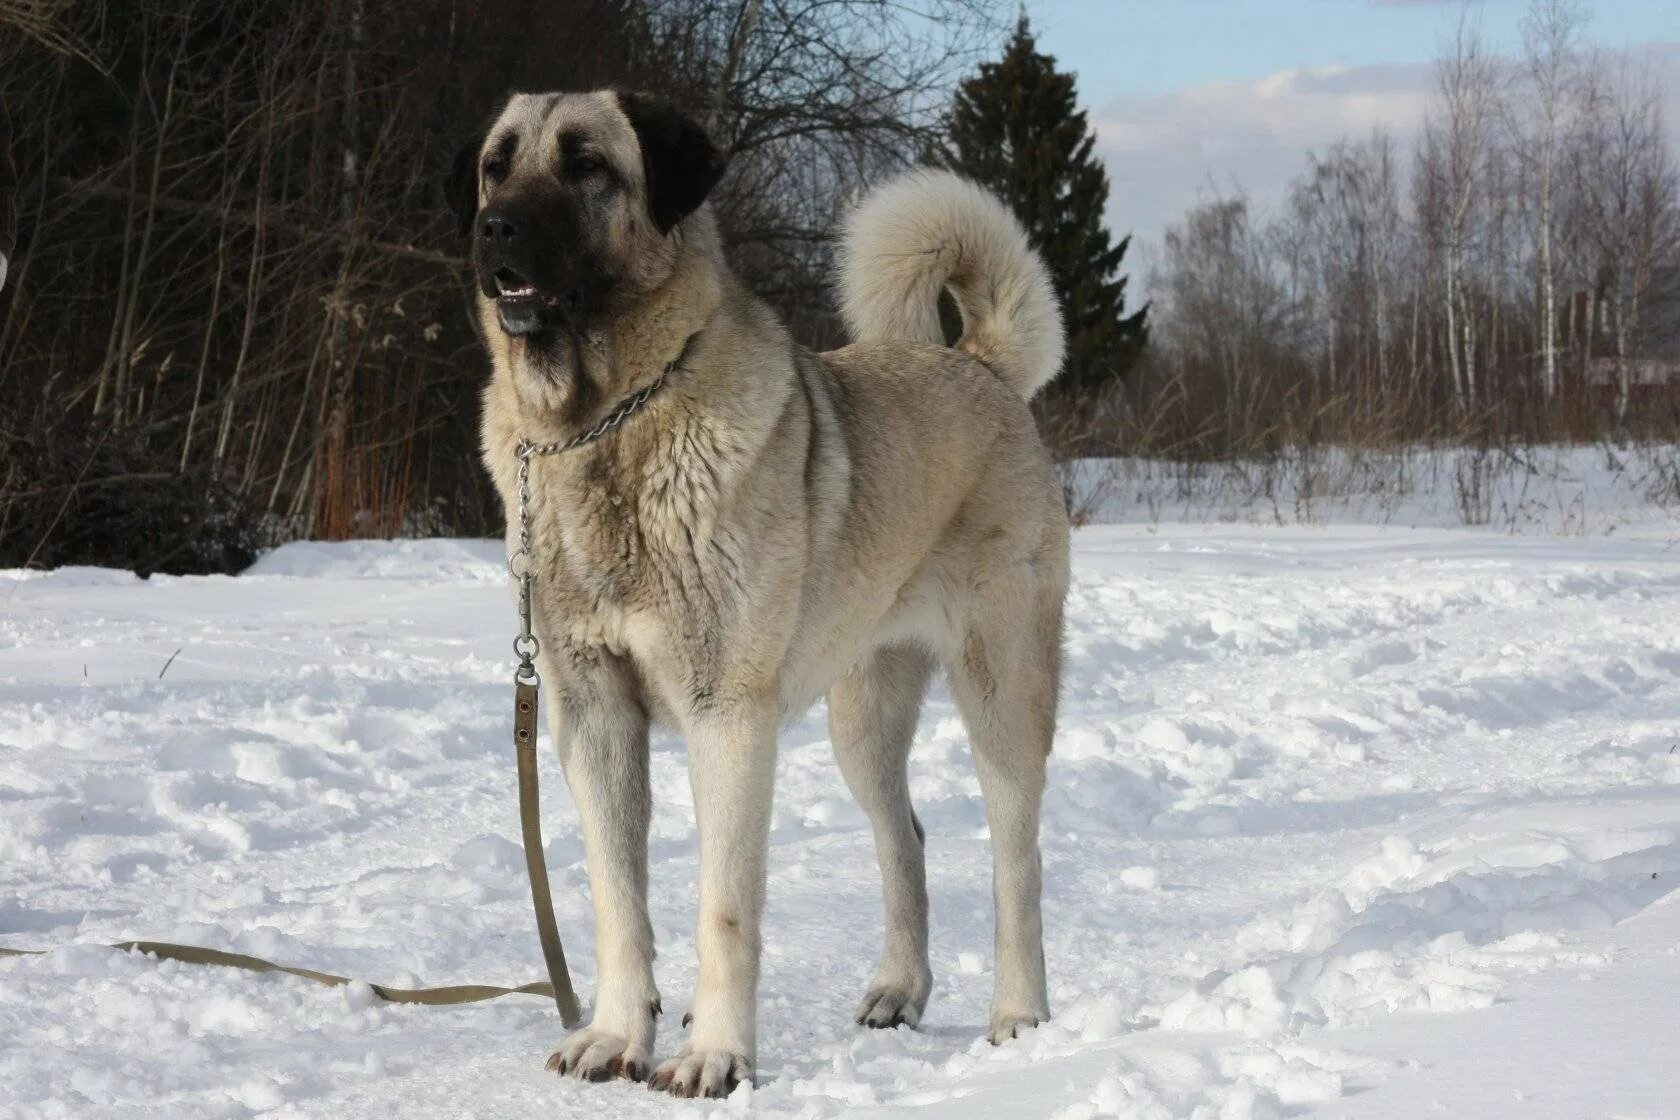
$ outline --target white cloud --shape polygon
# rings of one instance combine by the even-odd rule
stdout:
[[[1214,83],[1159,96],[1122,99],[1093,112],[1092,119],[1111,182],[1110,225],[1118,231],[1134,230],[1140,239],[1155,239],[1201,194],[1241,187],[1262,203],[1278,197],[1289,180],[1300,172],[1307,151],[1323,148],[1340,137],[1362,137],[1380,125],[1409,140],[1421,120],[1433,80],[1427,65],[1289,69],[1249,82]]]
[[[1378,126],[1389,129],[1407,151],[1421,122],[1435,81],[1431,65],[1421,64],[1285,69],[1253,81],[1212,83],[1157,96],[1126,98],[1099,107],[1090,114],[1111,183],[1109,225],[1118,233],[1134,232],[1140,242],[1153,242],[1201,196],[1241,187],[1263,208],[1280,200],[1289,181],[1302,171],[1308,151],[1321,151],[1340,138],[1362,139]],[[1647,69],[1663,89],[1667,124],[1680,149],[1680,43],[1664,43],[1636,48],[1633,66]]]

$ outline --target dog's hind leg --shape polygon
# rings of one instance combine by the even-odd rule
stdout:
[[[1039,822],[1047,759],[1053,738],[1059,674],[1061,587],[1041,587],[1024,577],[1014,589],[1003,585],[1014,581],[999,579],[980,594],[947,666],[953,693],[969,734],[984,799],[993,852],[995,986],[988,1038],[996,1045],[1049,1017],[1042,936]]]
[[[916,1026],[925,1008],[932,982],[928,959],[928,915],[923,830],[913,811],[908,788],[907,759],[932,666],[932,655],[917,647],[901,646],[874,651],[835,683],[829,694],[829,725],[842,775],[870,819],[883,882],[885,925],[882,957],[873,979],[855,1014],[856,1022],[873,1027]]]
[[[596,650],[561,672],[545,656],[544,676],[550,683],[551,724],[568,785],[581,820],[596,928],[597,987],[590,1025],[569,1035],[549,1060],[549,1068],[591,1081],[622,1077],[640,1081],[650,1073],[659,999],[652,972],[654,945],[647,904],[648,861],[647,847],[651,810],[648,721],[629,672]]]

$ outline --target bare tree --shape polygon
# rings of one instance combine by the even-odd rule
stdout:
[[[1659,93],[1649,75],[1633,71],[1626,58],[1615,61],[1600,55],[1587,80],[1583,123],[1573,148],[1572,175],[1582,242],[1589,252],[1595,280],[1594,302],[1605,309],[1616,365],[1616,417],[1625,423],[1631,394],[1633,349],[1639,341],[1653,285],[1662,267],[1680,267],[1680,176],[1664,130]]]
[[[658,89],[708,113],[733,154],[731,177],[715,198],[734,250],[807,340],[833,338],[825,291],[832,219],[849,192],[880,168],[914,159],[933,135],[953,82],[1004,30],[1003,0],[316,0],[0,0],[0,99],[14,122],[23,233],[0,305],[0,561],[227,567],[239,550],[202,549],[180,534],[206,534],[209,515],[240,548],[304,533],[331,536],[493,531],[499,514],[474,459],[480,357],[466,309],[462,246],[439,198],[442,174],[507,90],[616,85]],[[89,553],[63,530],[84,495],[101,495],[122,527]]]
[[[1405,230],[1393,137],[1378,129],[1364,142],[1337,141],[1323,156],[1309,154],[1307,171],[1290,188],[1288,207],[1274,227],[1273,240],[1291,277],[1291,290],[1304,316],[1317,324],[1326,391],[1351,394],[1357,406],[1371,409],[1387,391],[1393,308],[1399,282],[1395,267],[1404,250]]]
[[[1442,299],[1446,320],[1445,340],[1455,396],[1463,410],[1474,406],[1477,395],[1476,347],[1478,324],[1466,273],[1468,253],[1489,172],[1493,125],[1499,112],[1500,76],[1496,61],[1490,56],[1467,10],[1460,20],[1448,54],[1436,64],[1436,104],[1424,121],[1417,156],[1417,173],[1428,181],[1421,193],[1435,202],[1438,227],[1431,231],[1440,241],[1443,284]]]
[[[1152,317],[1152,337],[1162,340],[1169,376],[1190,405],[1208,418],[1205,426],[1183,433],[1188,442],[1224,445],[1260,437],[1258,429],[1268,427],[1278,400],[1298,400],[1304,383],[1311,380],[1311,366],[1290,360],[1304,349],[1303,302],[1289,284],[1288,269],[1278,267],[1275,236],[1255,228],[1248,199],[1240,194],[1200,203],[1165,234],[1161,258],[1150,280],[1157,299]]]
[[[997,0],[649,0],[651,31],[663,86],[707,107],[711,126],[730,154],[731,168],[719,195],[726,235],[764,293],[783,305],[796,329],[809,336],[831,337],[835,328],[824,310],[833,223],[842,205],[861,185],[881,171],[915,161],[934,144],[955,81],[1002,35],[1007,7]]]
[[[1680,189],[1651,82],[1610,53],[1590,54],[1576,46],[1582,12],[1563,0],[1534,0],[1525,59],[1516,67],[1486,53],[1466,19],[1438,67],[1436,88],[1406,181],[1391,139],[1379,133],[1363,144],[1343,139],[1311,155],[1274,216],[1257,215],[1241,196],[1196,205],[1170,232],[1153,276],[1153,355],[1128,394],[1133,411],[1127,432],[1161,446],[1215,454],[1264,454],[1282,442],[1332,439],[1365,446],[1413,440],[1576,439],[1612,433],[1673,438],[1680,401],[1665,384],[1680,349]],[[1594,376],[1569,379],[1566,355]],[[1586,291],[1585,315],[1561,313]],[[1595,345],[1614,360],[1592,358]]]
[[[0,28],[17,40],[15,48],[0,39],[0,64],[6,63],[26,41],[57,55],[69,57],[101,69],[94,56],[69,24],[68,18],[77,0],[0,0]]]
[[[1531,119],[1517,122],[1517,149],[1531,179],[1536,203],[1532,233],[1538,268],[1541,387],[1547,399],[1557,393],[1557,269],[1555,259],[1556,201],[1560,155],[1579,97],[1578,42],[1586,14],[1577,0],[1532,0],[1522,26],[1525,74],[1529,96],[1521,101]]]

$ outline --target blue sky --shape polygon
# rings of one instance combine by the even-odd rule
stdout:
[[[1156,94],[1216,81],[1253,80],[1289,67],[1428,63],[1454,27],[1463,6],[1457,2],[1342,0],[1029,0],[1028,11],[1041,34],[1042,45],[1079,74],[1082,95],[1094,102],[1125,95]],[[1680,0],[1598,0],[1590,4],[1590,37],[1601,44],[1618,47],[1665,39],[1680,42]],[[1471,8],[1493,46],[1513,52],[1519,47],[1525,0],[1486,0]]]
[[[1262,207],[1277,198],[1310,151],[1345,135],[1362,136],[1379,124],[1409,143],[1428,98],[1431,61],[1450,37],[1464,7],[1455,0],[1027,0],[1041,46],[1076,74],[1114,185],[1109,214],[1113,227],[1152,240],[1200,195],[1241,185]],[[1587,42],[1634,54],[1668,92],[1670,131],[1680,140],[1680,0],[1588,0]],[[1472,15],[1496,52],[1516,54],[1527,0],[1484,0],[1471,5]]]

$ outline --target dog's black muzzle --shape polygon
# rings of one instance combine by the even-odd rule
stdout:
[[[535,335],[551,328],[579,328],[605,286],[576,249],[580,243],[575,217],[568,213],[544,214],[545,210],[570,211],[569,206],[543,207],[528,203],[494,205],[477,214],[474,232],[474,261],[481,293],[496,301],[498,322],[509,335]]]

